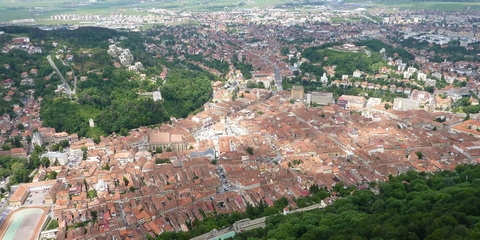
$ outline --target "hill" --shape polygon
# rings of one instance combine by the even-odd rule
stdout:
[[[390,177],[390,181],[378,184],[379,194],[375,195],[372,190],[356,190],[349,195],[322,210],[317,210],[289,215],[276,215],[267,218],[265,229],[255,229],[237,235],[233,239],[369,239],[480,239],[480,166],[458,165],[454,171],[445,171],[435,174],[418,173],[411,171],[397,177]]]
[[[90,137],[107,134],[114,132],[126,134],[128,129],[162,123],[170,120],[171,116],[181,118],[198,109],[211,98],[212,92],[211,81],[216,79],[216,77],[195,65],[180,61],[169,61],[146,50],[144,43],[152,40],[140,33],[118,32],[114,30],[98,28],[81,28],[73,30],[43,31],[35,28],[23,27],[4,27],[0,31],[5,31],[7,36],[3,41],[8,42],[15,36],[24,35],[29,37],[32,45],[42,45],[43,53],[28,54],[20,49],[15,49],[5,54],[0,54],[0,65],[9,64],[8,69],[0,66],[0,72],[6,78],[11,78],[14,85],[22,92],[34,88],[35,96],[43,98],[40,114],[44,126],[53,127],[58,131],[64,131]],[[75,94],[69,97],[62,91],[60,77],[54,73],[47,60],[47,55],[51,55],[55,64],[66,78],[71,89],[75,89]],[[107,51],[112,44],[128,53],[129,63],[119,65],[119,57],[108,54]],[[35,75],[31,74],[32,84],[22,85],[20,73],[31,71],[31,69],[39,70]],[[160,91],[163,97],[162,101],[153,101],[152,91]],[[21,102],[15,95],[10,103],[0,100],[0,106]],[[94,120],[96,127],[92,129],[89,125],[90,117]],[[167,72],[165,79],[160,79],[161,72]]]

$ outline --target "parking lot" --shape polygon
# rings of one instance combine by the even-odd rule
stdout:
[[[66,165],[70,168],[72,168],[78,165],[82,161],[83,153],[84,152],[75,152],[70,154],[67,160],[67,164]]]
[[[48,191],[49,190],[41,190],[37,191],[31,191],[24,204],[24,206],[43,206],[44,204],[44,200],[45,196]]]

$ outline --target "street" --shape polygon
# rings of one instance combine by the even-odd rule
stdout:
[[[238,189],[233,185],[231,183],[226,177],[223,169],[217,166],[216,169],[216,171],[220,179],[220,186],[217,190],[217,194],[221,194],[228,191],[232,191]]]

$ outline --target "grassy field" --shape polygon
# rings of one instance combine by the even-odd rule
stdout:
[[[458,11],[470,9],[472,10],[476,10],[480,9],[480,1],[472,2],[445,2],[441,1],[425,2],[415,2],[411,0],[344,0],[345,3],[361,3],[368,4],[372,7],[384,6],[393,7],[397,7],[401,9],[421,9],[430,10],[453,11]]]
[[[10,21],[16,19],[27,19],[32,18],[32,17],[31,13],[26,10],[11,10],[1,9],[0,12],[0,22],[5,22]]]
[[[129,15],[147,15],[147,12],[139,12],[132,10],[135,8],[160,8],[172,10],[203,11],[201,12],[220,11],[228,11],[232,10],[238,6],[238,0],[232,0],[206,1],[207,0],[181,1],[167,0],[162,2],[150,3],[137,3],[133,4],[122,0],[115,1],[115,0],[93,5],[79,4],[79,2],[60,0],[0,0],[0,23],[13,20],[33,18],[39,23],[44,24],[54,24],[64,22],[57,20],[50,20],[50,16],[62,14],[79,14],[86,15],[88,14],[106,16],[112,13],[117,12],[123,13]],[[269,6],[273,6],[277,4],[289,2],[286,0],[258,0],[249,2],[245,5],[239,7],[244,8],[249,8]],[[18,8],[15,10],[6,8]]]

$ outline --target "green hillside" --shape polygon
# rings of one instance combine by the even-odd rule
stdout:
[[[284,216],[278,215],[267,218],[267,227],[263,229],[256,229],[239,234],[233,239],[304,239],[379,239],[426,239],[430,240],[445,239],[480,239],[480,166],[460,165],[453,171],[446,171],[435,174],[418,173],[411,171],[398,177],[390,177],[390,181],[378,184],[380,194],[376,195],[371,190],[356,190],[346,197],[337,201],[332,205],[324,209]]]
[[[44,126],[53,127],[58,131],[65,131],[69,133],[77,133],[81,136],[96,137],[114,132],[126,135],[129,129],[157,124],[169,121],[171,116],[182,118],[202,107],[212,97],[211,81],[216,80],[215,76],[194,65],[179,61],[171,62],[162,57],[154,58],[155,53],[147,52],[143,44],[151,39],[139,33],[118,32],[114,30],[91,27],[72,30],[43,31],[36,28],[22,27],[5,27],[0,30],[7,32],[0,42],[10,42],[12,37],[23,35],[29,36],[33,43],[44,41],[42,53],[30,54],[18,49],[5,54],[0,52],[0,72],[5,79],[9,78],[13,80],[13,85],[19,88],[20,92],[25,92],[29,89],[35,89],[35,97],[43,97],[42,106],[40,113]],[[138,72],[128,70],[124,67],[114,68],[113,63],[118,60],[107,54],[109,43],[108,39],[117,38],[118,46],[131,50],[133,62],[141,62],[144,68]],[[61,81],[47,61],[47,54],[52,55],[56,65],[63,74],[73,70],[78,79],[75,93],[71,98],[55,91]],[[21,85],[20,73],[29,71],[34,68],[38,70],[38,74],[32,77],[35,83],[31,86]],[[11,104],[20,102],[21,96],[13,95],[11,102],[0,99],[0,114],[7,112],[12,115]],[[160,90],[164,101],[153,101],[153,97],[137,94]],[[163,65],[170,70],[165,82],[156,80],[164,69]],[[66,59],[66,55],[73,58],[68,67],[56,57]],[[96,128],[90,128],[89,123],[91,117],[95,122]],[[74,82],[72,76],[69,85],[73,90]],[[52,46],[54,42],[59,43],[57,47]],[[9,63],[9,68],[2,67]]]

